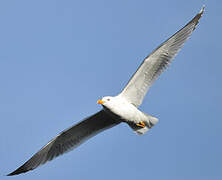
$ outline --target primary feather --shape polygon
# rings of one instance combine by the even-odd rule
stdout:
[[[148,90],[152,84],[166,67],[170,64],[175,56],[179,51],[185,42],[190,36],[194,30],[200,19],[204,11],[204,6],[199,13],[187,24],[185,26],[164,42],[157,48],[148,56],[146,57],[140,66],[130,80],[126,86],[120,94],[122,96],[127,99],[130,103],[134,104],[136,107],[140,106]]]
[[[40,150],[35,154],[26,162],[20,167],[8,175],[9,176],[10,176],[26,172],[32,170],[36,168],[40,165],[45,163],[64,153],[69,151],[78,146],[84,142],[91,137],[106,129],[113,127],[115,125],[119,124],[120,122],[112,118],[103,110],[102,110],[78,123],[77,124],[62,132],[57,136],[53,139]]]

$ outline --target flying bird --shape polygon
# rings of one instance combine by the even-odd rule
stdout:
[[[147,56],[129,81],[128,83],[121,93],[116,96],[106,96],[96,102],[102,105],[103,109],[62,132],[49,142],[20,167],[7,175],[10,176],[20,174],[32,170],[56,157],[77,147],[84,142],[97,134],[122,122],[127,123],[138,135],[142,135],[154,126],[158,121],[158,119],[139,110],[138,108],[141,104],[147,92],[153,83],[162,72],[172,61],[174,57],[179,51],[185,42],[191,35],[199,21],[204,11],[204,6],[199,13],[189,22],[184,27],[178,31],[154,50],[151,54]]]

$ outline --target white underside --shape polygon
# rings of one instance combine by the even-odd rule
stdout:
[[[127,101],[127,100],[120,96],[116,96],[112,98],[112,100],[108,103],[104,104],[104,106],[108,108],[111,112],[119,116],[123,122],[124,122],[128,123],[131,128],[138,134],[143,134],[148,131],[148,130],[158,122],[158,119],[149,115],[145,114],[132,104]],[[146,126],[144,128],[136,126],[137,122],[138,123],[142,121],[145,122]]]

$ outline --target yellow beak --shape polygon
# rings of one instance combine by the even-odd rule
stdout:
[[[104,102],[104,101],[100,99],[96,102],[99,104],[103,104]]]

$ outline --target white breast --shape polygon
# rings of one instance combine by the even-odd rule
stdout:
[[[138,123],[138,122],[146,120],[147,118],[144,114],[144,113],[139,110],[133,105],[123,98],[118,96],[116,96],[114,102],[111,102],[113,103],[108,106],[110,107],[108,107],[111,112],[119,116],[123,121],[130,122]]]

